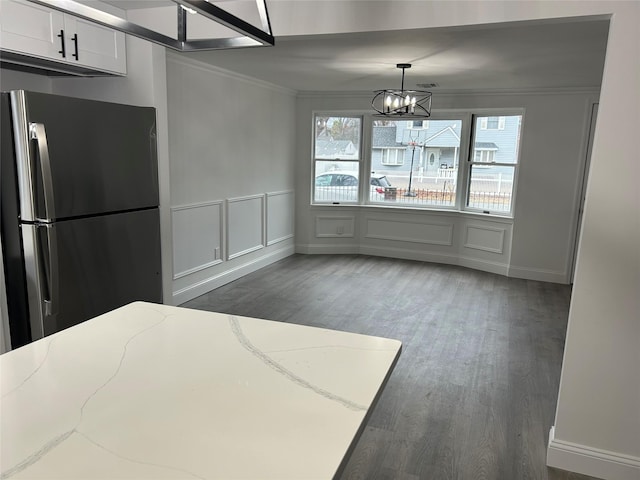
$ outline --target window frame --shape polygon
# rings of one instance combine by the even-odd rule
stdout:
[[[362,180],[364,157],[364,132],[365,114],[362,112],[344,111],[330,110],[332,111],[314,111],[312,114],[312,131],[311,154],[312,161],[311,176],[311,205],[336,205],[340,204],[357,205],[361,204],[362,193]],[[337,158],[333,159],[316,157],[316,128],[318,124],[318,117],[347,118],[359,119],[360,125],[358,150],[358,159]],[[318,162],[333,162],[337,164],[344,163],[357,163],[358,181],[358,197],[355,201],[345,200],[328,200],[326,201],[316,200],[316,170]],[[348,169],[344,171],[352,171]]]
[[[398,148],[392,147],[394,148],[380,148],[381,152],[381,164],[387,166],[403,166],[405,162],[404,163],[405,152],[406,148]],[[392,151],[395,152],[395,163],[390,163],[387,161],[385,161],[385,152],[391,153]],[[398,162],[398,158],[401,160]]]
[[[484,148],[476,149],[474,146],[474,150],[476,154],[480,153],[480,160],[474,160],[475,163],[482,164],[491,164],[495,163],[495,155],[496,149],[490,149]],[[487,159],[482,159],[487,156]]]
[[[462,211],[462,207],[466,198],[462,186],[466,185],[466,170],[465,165],[466,157],[469,147],[471,114],[468,110],[448,109],[444,110],[432,111],[431,115],[427,121],[459,121],[461,125],[459,134],[460,138],[460,144],[458,150],[458,166],[456,178],[456,193],[454,201],[452,205],[446,205],[424,204],[425,205],[412,204],[404,206],[394,203],[382,201],[374,201],[370,200],[368,193],[363,198],[362,205],[373,205],[381,207],[390,207],[407,210],[458,211]],[[373,169],[371,166],[372,157],[370,153],[372,149],[365,146],[363,153],[365,156],[365,167],[369,172]],[[363,127],[368,129],[365,133],[370,142],[373,130],[373,118],[370,116],[370,121]],[[417,130],[421,130],[427,127],[419,128],[414,128],[407,126],[406,131]],[[369,183],[371,173],[367,173]],[[398,124],[404,120],[397,120]]]
[[[415,129],[419,130],[424,129],[428,129],[429,127],[429,120],[410,120],[408,121],[407,122],[407,129]],[[416,122],[420,121],[420,125],[415,125]]]
[[[310,202],[311,206],[329,206],[338,205],[378,207],[387,208],[391,207],[402,210],[470,213],[505,218],[513,218],[517,199],[517,187],[521,160],[522,144],[525,121],[525,108],[490,108],[488,109],[450,109],[433,111],[428,120],[460,120],[461,124],[455,203],[451,205],[416,205],[412,204],[405,206],[370,199],[370,189],[372,161],[372,135],[374,118],[370,111],[359,110],[355,111],[325,110],[312,112],[311,169],[311,183]],[[335,162],[358,162],[358,199],[354,201],[315,201],[315,179],[316,165],[318,161],[329,161],[325,158],[315,158],[316,120],[318,116],[345,118],[358,118],[360,122],[360,130],[359,159],[336,159]],[[521,119],[515,163],[481,162],[474,162],[475,128],[482,129],[482,125],[476,126],[476,117],[499,117],[498,129],[488,130],[505,130],[507,116],[520,115]],[[501,210],[492,211],[468,205],[471,183],[472,165],[506,166],[514,168],[510,208],[508,212]]]
[[[506,123],[506,117],[511,115],[482,115],[485,117],[484,121],[481,121],[480,126],[480,130],[504,130]],[[497,126],[494,129],[493,127],[489,128],[489,118],[498,118]]]
[[[513,218],[515,209],[515,205],[517,198],[517,187],[522,148],[522,141],[525,117],[525,108],[508,108],[504,109],[472,109],[470,123],[471,130],[469,138],[469,152],[466,163],[466,173],[464,193],[464,197],[461,207],[462,211],[495,216],[499,216]],[[469,199],[471,192],[472,170],[474,165],[480,166],[501,167],[506,167],[513,168],[513,182],[512,186],[510,207],[509,211],[497,210],[492,211],[485,208],[474,207],[469,205]],[[486,130],[483,126],[486,122],[482,122],[482,117],[498,117],[501,128],[488,130],[504,130],[506,126],[506,117],[510,116],[521,116],[519,133],[518,131],[517,151],[515,155],[515,162],[499,162],[495,161],[490,163],[475,161],[476,127],[482,130]],[[477,117],[481,117],[480,122],[476,122]]]

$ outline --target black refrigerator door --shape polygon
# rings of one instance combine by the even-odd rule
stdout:
[[[50,303],[42,310],[50,310],[44,317],[43,326],[45,336],[77,324],[81,322],[134,301],[162,302],[160,237],[159,212],[157,208],[139,211],[56,222],[53,226],[44,226],[55,238],[53,254],[57,251],[57,256],[52,262],[47,252],[41,261],[45,266],[54,265],[48,271],[45,267],[42,284],[49,281],[52,288],[44,287],[39,298],[47,298]],[[46,251],[45,241],[41,240],[41,248]]]
[[[23,118],[22,137],[29,152],[22,175],[30,175],[33,182],[35,218],[29,218],[23,209],[22,219],[51,221],[67,218],[150,207],[159,205],[155,123],[155,109],[151,107],[139,107],[31,92],[12,92],[13,108],[24,109],[24,114],[14,111],[14,118]],[[21,190],[28,190],[21,181]],[[18,148],[18,157],[22,151]]]

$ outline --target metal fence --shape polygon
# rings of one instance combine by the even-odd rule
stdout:
[[[417,189],[395,188],[391,193],[387,193],[382,201],[385,203],[395,203],[404,205],[425,206],[454,206],[456,199],[456,191],[443,189]],[[511,207],[512,196],[510,192],[482,191],[473,191],[469,193],[468,206],[480,209],[494,211],[503,211],[508,212]],[[379,201],[381,199],[371,198],[372,201]]]
[[[410,190],[406,187],[387,187],[381,194],[380,189],[372,188],[370,192],[369,202],[406,207],[454,207],[456,203],[456,191],[449,183],[438,188],[411,188]],[[496,212],[509,212],[511,208],[512,196],[511,190],[507,191],[502,187],[499,192],[495,187],[479,190],[472,190],[469,194],[467,205],[472,208]],[[357,202],[357,187],[316,187],[315,194],[315,201],[322,202]],[[476,188],[482,186],[475,183]]]

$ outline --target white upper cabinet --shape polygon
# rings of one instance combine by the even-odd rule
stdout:
[[[65,32],[67,47],[67,55],[71,55],[71,59],[87,66],[102,70],[124,74],[126,73],[125,39],[125,34],[92,22],[65,14]]]
[[[58,65],[60,70],[89,75],[93,72],[126,75],[125,34],[89,21],[23,0],[0,0],[0,48],[3,53],[3,60],[42,67],[28,57],[45,60],[47,68],[55,70]]]
[[[36,4],[14,0],[2,0],[0,7],[1,11],[0,20],[0,45],[3,50],[9,50],[19,52],[27,52],[33,55],[54,59],[62,59],[62,48],[64,33],[64,21],[62,13]]]

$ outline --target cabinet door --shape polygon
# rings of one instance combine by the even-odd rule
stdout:
[[[126,73],[125,34],[86,20],[69,15],[64,15],[64,28],[67,46],[67,61],[99,70],[123,74]]]
[[[64,60],[62,44],[63,38],[61,33],[64,28],[64,15],[60,12],[22,0],[0,0],[0,48],[7,51],[22,52],[27,52],[31,55],[54,60]],[[66,53],[68,59],[68,45],[66,45]]]

